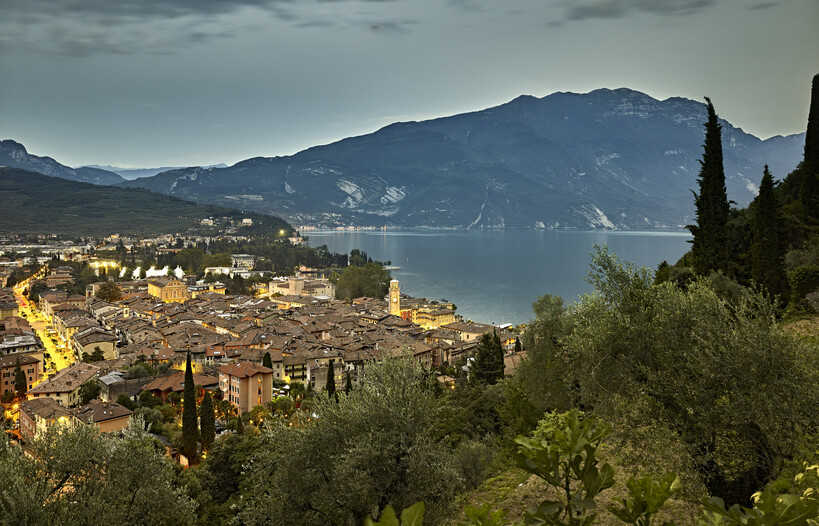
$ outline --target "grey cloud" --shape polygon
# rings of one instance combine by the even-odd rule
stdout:
[[[749,6],[749,9],[756,10],[763,10],[778,6],[781,3],[777,2],[765,2],[763,3],[759,3]]]
[[[716,0],[576,0],[565,4],[566,18],[570,20],[581,20],[599,18],[609,19],[622,18],[634,13],[643,12],[666,16],[688,15],[715,5]]]
[[[379,20],[363,21],[359,23],[365,26],[374,32],[387,33],[403,33],[409,31],[410,27],[418,23],[418,21],[406,19],[394,19],[392,20]]]

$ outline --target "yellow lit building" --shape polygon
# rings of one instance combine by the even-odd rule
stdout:
[[[156,278],[148,281],[148,293],[152,296],[164,302],[174,302],[183,303],[189,299],[189,292],[187,286],[179,280],[174,278]]]

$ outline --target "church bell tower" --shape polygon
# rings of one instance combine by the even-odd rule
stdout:
[[[393,279],[390,281],[389,292],[389,314],[401,317],[400,296],[399,282],[397,279]]]

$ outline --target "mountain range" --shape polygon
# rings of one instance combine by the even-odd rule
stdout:
[[[94,165],[89,165],[81,168],[94,168],[109,171],[121,176],[124,180],[132,180],[145,177],[150,177],[167,171],[180,169],[184,167],[169,167],[147,168],[125,168],[107,165],[106,166]],[[207,166],[204,168],[224,168],[228,166],[221,162],[220,164]]]
[[[251,158],[229,167],[199,167],[176,169],[129,181],[110,171],[96,171],[100,183],[142,188],[196,202],[209,203],[278,216],[298,225],[338,226],[343,225],[446,228],[675,229],[693,221],[693,196],[701,158],[706,110],[703,103],[682,98],[658,100],[637,91],[599,89],[586,94],[556,93],[540,98],[526,95],[490,109],[424,121],[395,123],[372,133],[308,149],[290,156]],[[777,179],[795,169],[803,154],[805,133],[760,139],[721,119],[726,183],[729,199],[745,207],[755,196],[765,163]],[[52,159],[29,156],[27,169],[41,171],[38,166],[52,169],[53,175],[76,179],[93,168],[68,169],[70,177],[58,174]],[[7,164],[0,149],[0,165]]]
[[[468,228],[604,228],[627,229],[679,228],[693,220],[693,198],[704,136],[705,104],[677,97],[661,101],[631,89],[600,89],[587,94],[557,93],[541,98],[523,96],[487,110],[424,121],[391,124],[373,133],[308,149],[291,156],[249,159],[227,168],[187,168],[123,183],[187,199],[276,214],[295,224]],[[805,134],[761,140],[723,120],[724,163],[729,198],[744,207],[753,199],[766,162],[777,177],[783,177],[801,161]]]
[[[0,144],[0,167],[18,168],[39,173],[53,177],[101,185],[112,185],[124,181],[123,177],[113,172],[97,168],[88,167],[72,168],[61,164],[50,157],[42,157],[30,154],[22,144],[12,140],[2,140]]]

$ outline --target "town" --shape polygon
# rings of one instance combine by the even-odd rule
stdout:
[[[516,327],[488,325],[461,319],[452,303],[402,295],[398,280],[389,280],[387,295],[336,300],[338,269],[299,267],[273,270],[263,257],[237,252],[209,267],[204,259],[186,270],[200,270],[189,274],[180,267],[156,270],[152,263],[161,263],[212,240],[179,238],[170,235],[136,241],[115,236],[81,243],[50,240],[33,243],[5,243],[0,249],[0,352],[5,427],[23,445],[54,425],[95,425],[106,434],[124,430],[135,411],[148,418],[157,439],[166,445],[167,453],[187,465],[188,459],[179,453],[184,372],[189,358],[200,402],[206,390],[214,399],[217,430],[227,434],[246,424],[259,426],[283,405],[296,407],[319,391],[349,390],[364,381],[368,364],[390,357],[410,354],[436,377],[443,387],[454,387],[457,377],[469,375],[469,365],[484,335],[496,336],[503,350],[505,374],[513,372],[524,354]],[[305,244],[303,238],[296,234],[278,243],[293,247]],[[350,259],[351,266],[362,254],[355,250]],[[136,266],[135,254],[140,255],[141,269]]]

